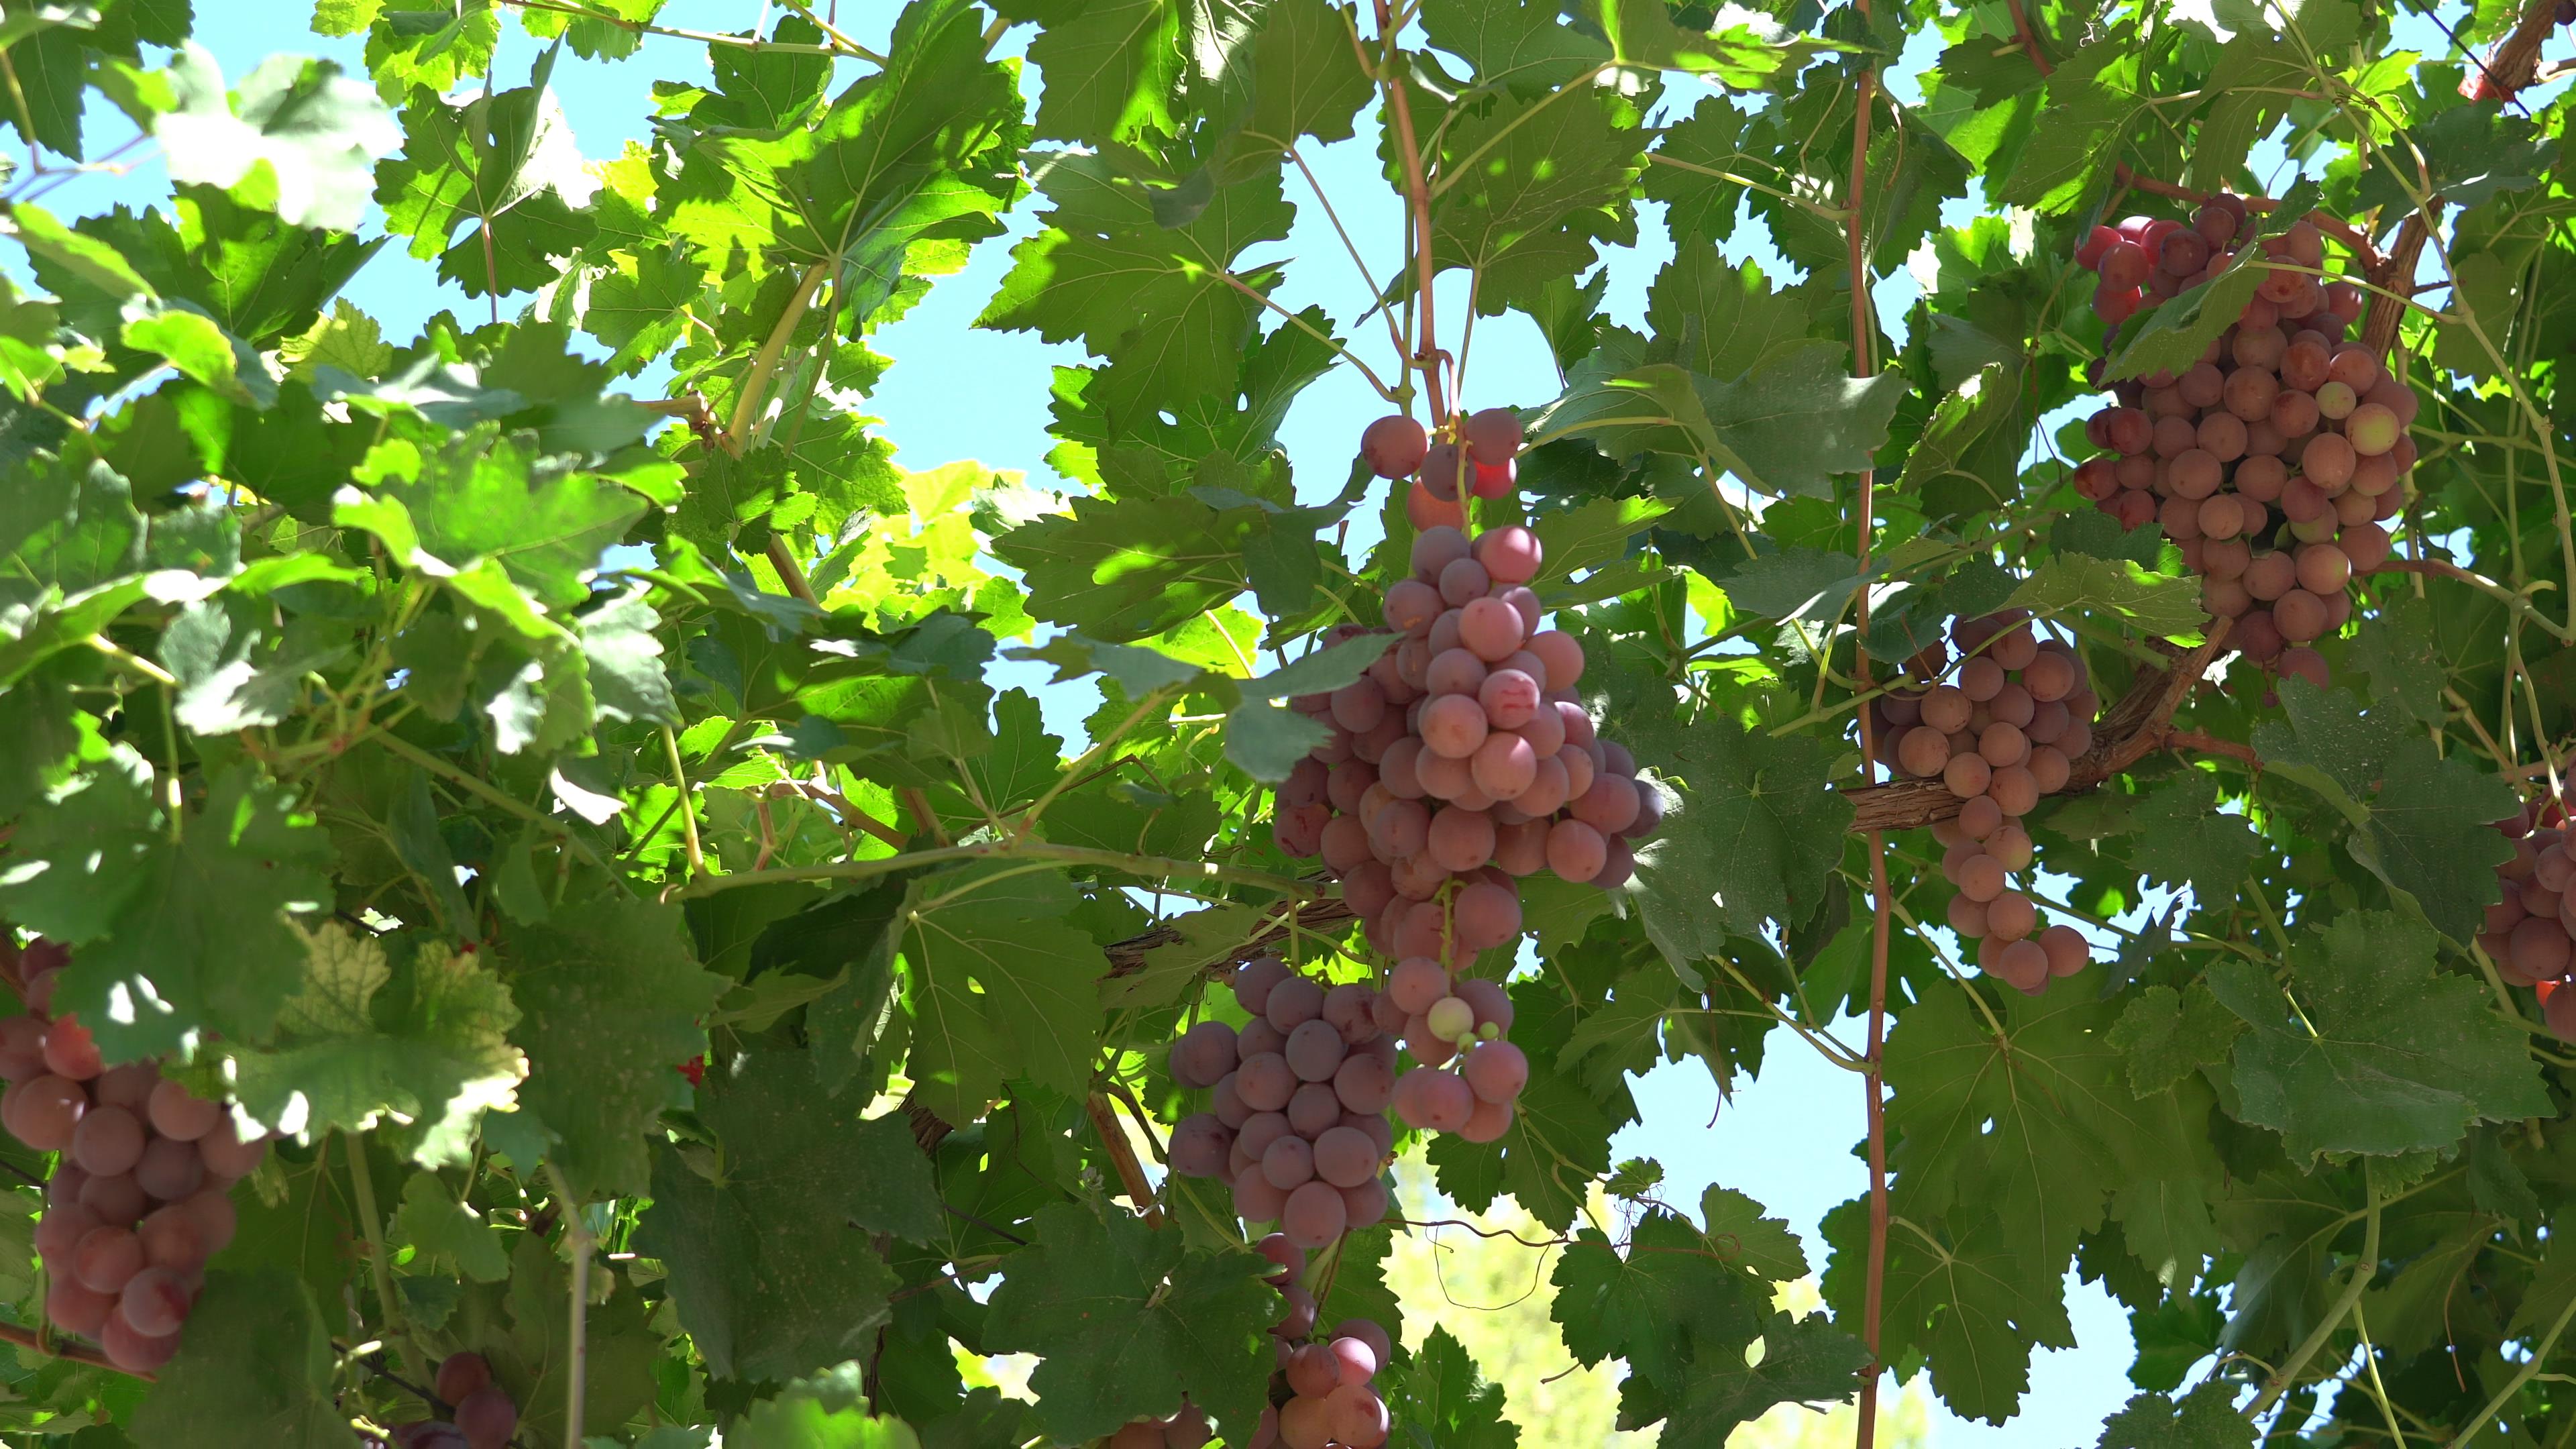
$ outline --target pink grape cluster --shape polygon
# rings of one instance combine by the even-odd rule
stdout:
[[[1950,642],[1961,657],[1952,671],[1950,649],[1936,642],[1907,663],[1907,682],[1874,700],[1876,746],[1882,763],[1913,778],[1938,779],[1962,804],[1956,817],[1934,823],[1934,838],[1944,846],[1943,874],[1957,889],[1948,908],[1948,922],[1962,938],[1978,940],[1976,962],[1982,971],[2034,996],[2053,978],[2072,976],[2087,964],[2090,948],[2081,933],[2061,923],[2041,928],[2036,901],[2011,885],[2011,874],[2031,866],[2035,848],[2021,821],[2043,797],[2067,785],[2074,758],[2088,750],[2099,703],[2078,653],[2060,641],[2040,638],[2020,609],[1953,621]]]
[[[1328,694],[1296,697],[1291,704],[1330,731],[1280,788],[1274,830],[1281,849],[1294,857],[1322,856],[1375,947],[1395,957],[1481,951],[1514,939],[1522,927],[1515,880],[1547,868],[1566,880],[1615,889],[1634,871],[1633,843],[1650,835],[1662,819],[1662,797],[1637,779],[1635,759],[1622,747],[1602,739],[1572,689],[1586,662],[1576,639],[1541,625],[1540,601],[1527,584],[1542,563],[1539,541],[1527,528],[1500,527],[1474,539],[1445,526],[1420,533],[1411,551],[1414,575],[1391,588],[1383,609],[1396,638],[1360,679]]]
[[[1360,455],[1377,476],[1390,480],[1410,479],[1406,497],[1407,518],[1417,530],[1445,527],[1464,530],[1468,497],[1493,499],[1508,495],[1516,486],[1516,458],[1524,441],[1523,425],[1513,410],[1496,406],[1452,421],[1437,439],[1416,420],[1399,414],[1380,418],[1363,430]]]
[[[1239,1029],[1211,1019],[1196,1023],[1170,1048],[1169,1069],[1181,1086],[1211,1090],[1210,1110],[1187,1117],[1175,1127],[1167,1159],[1174,1173],[1194,1177],[1222,1177],[1232,1184],[1236,1210],[1247,1223],[1277,1222],[1289,1241],[1306,1250],[1322,1248],[1349,1230],[1382,1221],[1390,1200],[1379,1177],[1392,1156],[1393,1132],[1385,1114],[1396,1093],[1397,1045],[1381,1021],[1384,997],[1364,983],[1323,986],[1267,955],[1238,967],[1232,984],[1236,1000],[1253,1018]]]
[[[443,1360],[436,1369],[434,1390],[439,1400],[451,1409],[452,1419],[419,1421],[394,1427],[390,1433],[393,1449],[505,1449],[516,1432],[519,1416],[515,1402],[494,1379],[488,1361],[479,1353],[459,1352]]]
[[[0,1021],[0,1125],[32,1150],[62,1154],[46,1187],[47,1205],[33,1241],[50,1277],[45,1310],[54,1327],[96,1339],[112,1364],[133,1373],[153,1372],[172,1358],[210,1257],[231,1241],[237,1222],[228,1189],[257,1166],[266,1152],[265,1138],[242,1138],[221,1104],[201,1099],[145,1061],[107,1068],[90,1034],[73,1015],[47,1016],[60,971],[71,959],[60,944],[38,941],[18,960],[28,1013]]]
[[[1390,1413],[1373,1379],[1390,1360],[1393,1342],[1382,1326],[1361,1318],[1345,1319],[1315,1341],[1296,1342],[1313,1327],[1312,1297],[1306,1299],[1304,1328],[1296,1334],[1274,1337],[1279,1360],[1271,1383],[1271,1399],[1250,1442],[1250,1449],[1376,1449],[1387,1442],[1393,1429]],[[1269,1280],[1284,1291],[1297,1287],[1306,1267],[1304,1252],[1277,1234],[1255,1246],[1279,1267]]]
[[[2342,628],[2352,611],[2347,585],[2387,561],[2393,540],[2384,524],[2402,510],[2417,449],[2408,432],[2420,402],[2362,343],[2342,340],[2363,305],[2359,288],[2287,268],[2269,271],[2241,314],[2192,366],[2115,384],[2116,403],[2087,420],[2086,437],[2101,453],[2079,466],[2072,479],[2076,491],[2129,529],[2153,525],[2179,546],[2187,566],[2203,578],[2203,603],[2212,615],[2235,620],[2231,642],[2265,669],[2326,685],[2328,668],[2310,643]],[[2099,268],[2106,290],[2152,267],[2147,285],[2169,296],[2224,267],[2247,213],[2238,198],[2222,196],[2201,208],[2191,225],[2142,217],[2095,231],[2076,259]],[[2322,269],[2323,238],[2303,220],[2261,246],[2289,267]],[[2126,315],[2116,299],[2103,315],[2116,322]]]
[[[2576,993],[2562,989],[2576,973],[2576,849],[2572,851],[2565,810],[2553,800],[2537,811],[2527,807],[2495,826],[2514,843],[2514,856],[2497,868],[2502,899],[2488,908],[2479,941],[2507,983],[2539,989],[2545,1025],[2563,1040],[2576,1040]]]

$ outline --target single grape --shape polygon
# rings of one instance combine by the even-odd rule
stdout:
[[[120,1308],[129,1326],[145,1337],[158,1338],[176,1334],[185,1321],[193,1296],[183,1275],[166,1268],[146,1268],[128,1280],[120,1295]]]
[[[1481,1043],[1465,1052],[1459,1071],[1478,1098],[1487,1102],[1508,1103],[1515,1099],[1526,1085],[1530,1070],[1526,1055],[1510,1042],[1496,1040]]]
[[[1960,865],[1953,878],[1962,894],[1982,903],[1990,903],[2004,890],[2006,875],[2002,864],[1981,851],[1970,856]]]
[[[1327,1419],[1334,1441],[1353,1449],[1376,1449],[1387,1442],[1392,1427],[1389,1413],[1379,1394],[1364,1384],[1348,1384],[1335,1388],[1325,1402]]]
[[[1319,1018],[1314,1018],[1302,1023],[1289,1033],[1282,1056],[1299,1080],[1310,1083],[1329,1081],[1338,1069],[1348,1049],[1339,1028]]]
[[[1522,648],[1527,634],[1525,622],[1519,610],[1502,600],[1490,597],[1475,597],[1462,604],[1459,628],[1462,643],[1474,655],[1490,664],[1501,661]]]
[[[466,1438],[471,1449],[503,1449],[515,1432],[519,1416],[515,1405],[498,1385],[485,1385],[456,1404],[455,1422]]]
[[[1162,1423],[1152,1420],[1141,1420],[1128,1423],[1109,1436],[1106,1442],[1106,1449],[1164,1449],[1165,1441]]]
[[[1280,1053],[1261,1053],[1245,1059],[1234,1075],[1237,1095],[1256,1112],[1275,1112],[1284,1108],[1299,1079]]]
[[[1412,418],[1400,415],[1389,415],[1372,422],[1363,430],[1360,453],[1377,477],[1388,479],[1404,478],[1421,466],[1430,441],[1424,427]]]
[[[1488,530],[1473,541],[1474,556],[1498,585],[1525,585],[1539,570],[1543,557],[1543,550],[1537,535],[1529,529],[1515,525]]]
[[[1167,1157],[1171,1169],[1182,1176],[1203,1178],[1222,1174],[1234,1142],[1234,1135],[1212,1112],[1185,1117],[1173,1130]],[[146,1229],[162,1214],[144,1220]]]
[[[232,1241],[236,1227],[236,1212],[227,1192],[217,1188],[206,1188],[175,1205],[188,1213],[200,1228],[205,1254],[209,1256],[219,1253]]]
[[[101,1226],[84,1235],[75,1248],[71,1259],[73,1276],[92,1291],[111,1294],[120,1292],[131,1279],[145,1267],[144,1250],[137,1235],[123,1226]]]
[[[15,1083],[32,1079],[44,1072],[43,1045],[45,1030],[43,1023],[35,1017],[21,1015],[0,1020],[0,1080]]]
[[[7,1130],[27,1146],[41,1152],[62,1151],[71,1145],[77,1126],[89,1107],[88,1093],[75,1081],[50,1072],[12,1086],[7,1097]]]
[[[1458,694],[1435,699],[1423,708],[1419,721],[1419,732],[1429,752],[1448,759],[1465,760],[1484,742],[1489,726],[1483,708],[1472,695]]]
[[[166,1365],[179,1347],[179,1335],[152,1336],[141,1333],[129,1323],[121,1312],[111,1312],[98,1332],[101,1347],[112,1363],[130,1373],[151,1373]]]
[[[1314,1171],[1311,1142],[1291,1132],[1283,1132],[1260,1153],[1260,1170],[1273,1186],[1285,1193],[1313,1180]]]
[[[1519,900],[1512,892],[1490,880],[1479,880],[1460,891],[1452,909],[1458,943],[1473,951],[1491,949],[1519,936],[1522,928],[1522,913]]]
[[[1343,1234],[1348,1221],[1347,1205],[1339,1189],[1326,1182],[1308,1181],[1286,1195],[1279,1219],[1281,1229],[1291,1241],[1311,1251],[1324,1247]]]
[[[1170,1049],[1168,1064],[1173,1076],[1182,1086],[1195,1089],[1210,1087],[1236,1066],[1236,1031],[1222,1022],[1201,1021],[1193,1026]]]
[[[1380,1158],[1378,1147],[1366,1134],[1354,1128],[1337,1125],[1326,1130],[1314,1140],[1311,1159],[1316,1176],[1340,1189],[1354,1187],[1373,1178],[1379,1170]]]
[[[1305,1083],[1293,1093],[1284,1114],[1291,1132],[1309,1140],[1338,1122],[1343,1113],[1342,1105],[1332,1083],[1326,1081]]]
[[[1517,414],[1509,408],[1494,407],[1480,410],[1466,418],[1461,429],[1462,435],[1476,461],[1487,466],[1498,466],[1511,460],[1521,448],[1525,435],[1523,425]]]
[[[1288,1032],[1321,1014],[1324,998],[1324,987],[1310,979],[1292,974],[1277,984],[1268,995],[1263,1012],[1265,1019],[1282,1032]]]
[[[188,1197],[203,1184],[205,1173],[203,1157],[195,1144],[163,1138],[149,1141],[132,1170],[138,1186],[155,1201],[170,1202]]]
[[[1380,1366],[1378,1355],[1371,1343],[1355,1336],[1343,1334],[1332,1337],[1328,1346],[1337,1360],[1339,1384],[1344,1385],[1365,1384],[1371,1381]]]
[[[89,1289],[69,1273],[53,1277],[48,1284],[45,1302],[45,1314],[54,1327],[87,1336],[97,1336],[117,1305],[117,1296]]]
[[[1507,1102],[1499,1103],[1476,1099],[1466,1123],[1457,1129],[1457,1135],[1468,1142],[1482,1144],[1497,1141],[1509,1130],[1514,1114],[1513,1105]]]

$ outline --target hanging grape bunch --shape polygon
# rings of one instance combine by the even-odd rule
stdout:
[[[1395,1042],[1387,1027],[1395,1017],[1386,996],[1359,982],[1326,988],[1266,955],[1237,968],[1231,989],[1251,1020],[1239,1029],[1214,1020],[1200,1020],[1172,1045],[1168,1064],[1179,1085],[1211,1091],[1211,1110],[1187,1117],[1175,1127],[1167,1161],[1175,1174],[1229,1179],[1237,1212],[1249,1224],[1278,1224],[1255,1248],[1279,1268],[1271,1279],[1286,1299],[1287,1313],[1274,1329],[1282,1355],[1271,1406],[1252,1444],[1373,1449],[1387,1440],[1389,1420],[1371,1379],[1391,1348],[1383,1329],[1351,1319],[1319,1343],[1310,1341],[1319,1305],[1302,1280],[1308,1254],[1384,1219],[1390,1204],[1382,1176],[1393,1156],[1393,1133],[1385,1112],[1397,1093]],[[1207,1441],[1202,1420],[1162,1425],[1163,1443],[1190,1449]],[[1141,1425],[1129,1425],[1137,1447],[1147,1445]]]
[[[391,1440],[394,1449],[504,1449],[515,1433],[519,1416],[516,1404],[493,1378],[488,1361],[478,1353],[459,1351],[438,1364],[433,1388],[439,1400],[451,1410],[452,1419],[421,1421],[394,1427]]]
[[[1960,658],[1952,671],[1949,649],[1936,642],[1908,661],[1902,682],[1872,702],[1881,762],[1908,776],[1938,780],[1963,803],[1956,817],[1934,823],[1933,835],[1945,848],[1942,873],[1958,890],[1949,904],[1948,922],[1963,939],[1977,939],[1976,962],[1982,971],[2034,996],[2052,979],[2075,975],[2090,959],[2086,938],[2063,923],[2041,927],[2035,900],[2011,884],[2011,875],[2032,865],[2034,844],[2021,822],[2043,796],[2066,787],[2074,758],[2088,750],[2099,702],[2076,652],[2061,641],[2040,638],[2019,609],[1953,622],[1950,640]]]
[[[2570,853],[2565,810],[2552,800],[2538,810],[2527,807],[2495,827],[2515,843],[2515,856],[2497,868],[2502,899],[2488,908],[2480,943],[2507,983],[2538,988],[2546,1027],[2563,1040],[2576,1041],[2576,993],[2563,989],[2576,973],[2576,853]]]
[[[2240,317],[2187,369],[2115,383],[2116,402],[2087,420],[2086,439],[2103,452],[2075,470],[2075,489],[2130,530],[2153,524],[2180,547],[2187,566],[2203,578],[2203,602],[2213,616],[2234,619],[2232,644],[2269,671],[2327,683],[2326,662],[2310,645],[2350,618],[2349,580],[2378,568],[2389,556],[2392,536],[2383,525],[2403,508],[2417,448],[2406,432],[2417,414],[2418,399],[2363,344],[2343,338],[2362,310],[2363,292],[2348,281],[2323,282],[2324,236],[2304,219],[2260,245],[2285,267],[2268,271]],[[2150,297],[2165,299],[2217,276],[2234,259],[2229,249],[2249,234],[2245,202],[2223,194],[2199,208],[2190,224],[2138,216],[2092,232],[2075,257],[2100,275],[2092,305],[2114,331]]]
[[[147,1061],[106,1068],[90,1034],[73,1015],[48,1015],[60,971],[70,962],[67,948],[41,940],[24,949],[18,964],[27,1013],[0,1021],[0,1125],[32,1150],[59,1154],[33,1241],[50,1278],[44,1309],[54,1327],[98,1341],[110,1362],[134,1374],[155,1371],[173,1356],[209,1257],[230,1242],[237,1224],[228,1189],[262,1161],[266,1140],[242,1138],[221,1104],[199,1098]]]

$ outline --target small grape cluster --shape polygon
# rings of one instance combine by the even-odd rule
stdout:
[[[2179,546],[2187,566],[2202,577],[2207,611],[2234,621],[2231,643],[2266,669],[2326,685],[2328,668],[2310,643],[2342,628],[2352,612],[2348,583],[2387,561],[2393,540],[2383,524],[2402,510],[2417,449],[2408,432],[2420,406],[2413,391],[2387,373],[2365,345],[2342,339],[2362,310],[2362,292],[2349,282],[2323,282],[2324,238],[2304,219],[2260,246],[2286,266],[2267,272],[2245,310],[2190,368],[2117,383],[2115,402],[2086,421],[2086,440],[2102,452],[2076,468],[2076,491],[2129,529],[2153,525]],[[2246,234],[2247,210],[2240,198],[2221,195],[2200,208],[2190,224],[2141,216],[2092,231],[2075,258],[2099,272],[2094,309],[2115,327],[2137,309],[2143,292],[2165,298],[2217,275]]]
[[[1957,816],[1933,825],[1934,838],[1945,847],[1941,870],[1957,890],[1949,905],[1948,922],[1962,938],[1978,939],[1976,963],[1986,973],[2034,996],[2053,978],[2072,976],[2089,961],[2089,946],[2080,932],[2060,923],[2041,928],[2036,902],[2010,884],[2011,873],[2031,866],[2034,844],[2021,822],[2043,796],[2066,787],[2074,759],[2089,749],[2099,704],[2078,653],[2060,641],[2041,638],[2020,609],[1953,621],[1949,643],[1960,656],[1953,671],[1949,648],[1937,642],[1907,661],[1905,681],[1872,701],[1880,761],[1905,775],[1941,781],[1963,803]]]
[[[1360,455],[1376,475],[1387,480],[1409,480],[1406,498],[1407,518],[1417,530],[1445,527],[1465,530],[1467,497],[1492,499],[1506,496],[1516,487],[1518,454],[1525,438],[1521,421],[1510,408],[1484,408],[1452,423],[1437,439],[1416,420],[1399,414],[1382,417],[1363,430]]]
[[[1237,967],[1231,991],[1252,1019],[1239,1030],[1211,1020],[1198,1022],[1174,1042],[1167,1061],[1177,1083],[1211,1090],[1211,1110],[1185,1118],[1174,1130],[1167,1162],[1181,1176],[1230,1178],[1237,1210],[1247,1223],[1277,1223],[1255,1248],[1274,1263],[1287,1311],[1273,1330],[1279,1352],[1278,1375],[1254,1447],[1376,1449],[1390,1433],[1386,1410],[1369,1382],[1392,1350],[1380,1327],[1355,1318],[1336,1326],[1321,1344],[1311,1342],[1319,1305],[1303,1281],[1307,1253],[1384,1219],[1391,1203],[1381,1177],[1394,1152],[1387,1108],[1398,1095],[1394,1026],[1402,1023],[1388,996],[1358,982],[1324,988],[1271,955]],[[1191,1428],[1162,1427],[1169,1445],[1192,1449],[1206,1441],[1202,1418]],[[1129,1425],[1134,1449],[1148,1445],[1139,1425]]]
[[[516,1403],[494,1379],[487,1359],[471,1351],[452,1354],[438,1365],[433,1386],[438,1399],[451,1410],[451,1418],[418,1421],[393,1427],[391,1434],[393,1449],[504,1449],[516,1432],[519,1416]]]
[[[1636,762],[1624,748],[1601,738],[1572,690],[1586,663],[1579,642],[1560,631],[1541,628],[1541,602],[1527,585],[1543,558],[1536,535],[1519,526],[1489,530],[1471,542],[1462,531],[1439,526],[1417,535],[1411,557],[1415,575],[1391,587],[1383,611],[1397,638],[1360,679],[1328,694],[1296,697],[1291,704],[1331,731],[1281,786],[1274,827],[1282,851],[1301,858],[1320,854],[1377,948],[1393,956],[1428,955],[1452,916],[1468,953],[1499,945],[1520,933],[1516,879],[1547,868],[1566,880],[1615,890],[1634,870],[1633,846],[1661,823],[1662,797],[1636,779]],[[1441,899],[1455,882],[1455,908]]]
[[[1232,984],[1236,1000],[1253,1018],[1239,1029],[1208,1019],[1194,1025],[1172,1046],[1168,1064],[1177,1083],[1211,1090],[1211,1108],[1177,1124],[1167,1157],[1173,1171],[1189,1177],[1223,1177],[1232,1184],[1236,1209],[1247,1223],[1275,1222],[1300,1249],[1320,1249],[1347,1231],[1383,1220],[1390,1201],[1379,1176],[1392,1155],[1393,1132],[1385,1114],[1395,1095],[1397,1046],[1381,1020],[1385,998],[1366,984],[1346,983],[1328,989],[1266,955],[1238,967]]]
[[[32,1150],[62,1154],[46,1187],[47,1207],[34,1232],[34,1243],[49,1277],[44,1311],[55,1328],[94,1338],[114,1365],[134,1374],[155,1371],[174,1355],[209,1258],[230,1242],[237,1224],[228,1189],[256,1168],[267,1150],[264,1137],[242,1137],[221,1104],[202,1099],[146,1061],[107,1068],[90,1034],[73,1015],[49,1016],[56,981],[71,957],[61,944],[39,940],[23,950],[18,963],[28,1013],[0,1021],[0,1125]]]
[[[2502,900],[2488,908],[2479,941],[2507,983],[2538,988],[2546,1026],[2563,1040],[2576,1040],[2576,992],[2563,989],[2576,972],[2576,850],[2571,850],[2565,811],[2553,803],[2538,813],[2527,807],[2495,826],[2514,843],[2514,856],[2498,868]]]
[[[1300,1326],[1295,1308],[1283,1328],[1297,1324],[1297,1332],[1274,1335],[1278,1357],[1269,1399],[1249,1449],[1379,1449],[1391,1436],[1392,1416],[1372,1380],[1390,1360],[1393,1342],[1382,1326],[1361,1318],[1345,1319],[1316,1341],[1297,1342],[1313,1329],[1313,1301],[1307,1296]],[[1255,1246],[1279,1268],[1268,1280],[1283,1290],[1301,1292],[1306,1253],[1275,1234]]]

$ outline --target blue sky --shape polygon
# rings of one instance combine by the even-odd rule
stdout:
[[[1666,1166],[1668,1201],[1690,1201],[1711,1181],[1746,1191],[1798,1228],[1820,1262],[1816,1223],[1828,1209],[1866,1189],[1865,1166],[1845,1148],[1863,1135],[1861,1083],[1780,1033],[1763,1075],[1721,1108],[1713,1082],[1697,1064],[1662,1067],[1637,1084],[1645,1121],[1619,1134],[1613,1153],[1656,1157]],[[896,363],[869,402],[905,466],[921,470],[966,457],[1060,487],[1046,464],[1047,368],[1082,360],[1077,347],[969,327],[1008,265],[1008,244],[1034,229],[1033,204],[1010,216],[1011,238],[986,244],[963,274],[942,280],[909,315],[870,340]],[[2130,1342],[2124,1313],[2097,1289],[2069,1281],[2068,1298],[2080,1349],[2037,1354],[2024,1415],[2003,1429],[1943,1418],[1946,1442],[2053,1449],[2094,1442],[2100,1418],[2126,1399]],[[606,159],[643,132],[651,81],[704,76],[705,49],[685,41],[653,37],[638,56],[618,63],[561,62],[553,79],[584,155]],[[1282,435],[1304,495],[1329,497],[1345,478],[1359,427],[1382,410],[1365,382],[1345,367],[1308,389],[1289,414]],[[1357,314],[1372,288],[1293,169],[1286,188],[1299,220],[1287,242],[1265,258],[1290,262],[1276,300],[1291,310],[1316,302],[1339,318]],[[1306,153],[1374,281],[1383,281],[1400,256],[1401,207],[1376,176],[1367,131],[1359,139]],[[361,39],[307,36],[289,0],[200,0],[199,37],[235,79],[276,49],[325,54],[357,70]],[[1558,391],[1550,357],[1534,326],[1518,314],[1478,321],[1465,389],[1469,406],[1536,405]],[[443,307],[475,320],[485,305],[441,284],[397,248],[378,255],[346,292],[398,341]],[[1651,204],[1639,248],[1612,256],[1608,300],[1615,319],[1638,325],[1647,284],[1671,251]],[[80,178],[45,200],[60,215],[161,198],[167,179],[148,157],[127,176]],[[766,23],[759,0],[674,0],[660,18],[667,25],[726,32]],[[1035,673],[1011,680],[1040,695],[1051,728],[1073,739],[1097,697],[1085,685],[1043,686]],[[880,45],[896,8],[886,0],[855,0],[838,8],[860,40]],[[521,84],[541,45],[505,23],[499,83]],[[1878,287],[1881,315],[1898,328],[1916,287],[1901,270]],[[127,139],[130,123],[95,104],[89,133],[94,154]],[[1355,330],[1349,342],[1385,376],[1396,370],[1382,330]],[[1746,227],[1728,254],[1755,257],[1778,279],[1794,273]],[[1919,42],[1891,84],[1904,100],[1936,47]],[[2403,24],[2404,40],[2438,55],[2445,41],[2428,23]],[[1463,280],[1437,298],[1444,319],[1464,316]],[[1843,1022],[1836,1031],[1856,1047],[1861,1023]],[[637,391],[657,394],[660,378],[648,372]],[[1975,213],[1959,203],[1948,219],[1956,225]],[[1697,94],[1684,82],[1675,87],[1684,107]],[[1026,30],[1004,40],[1015,51]]]

